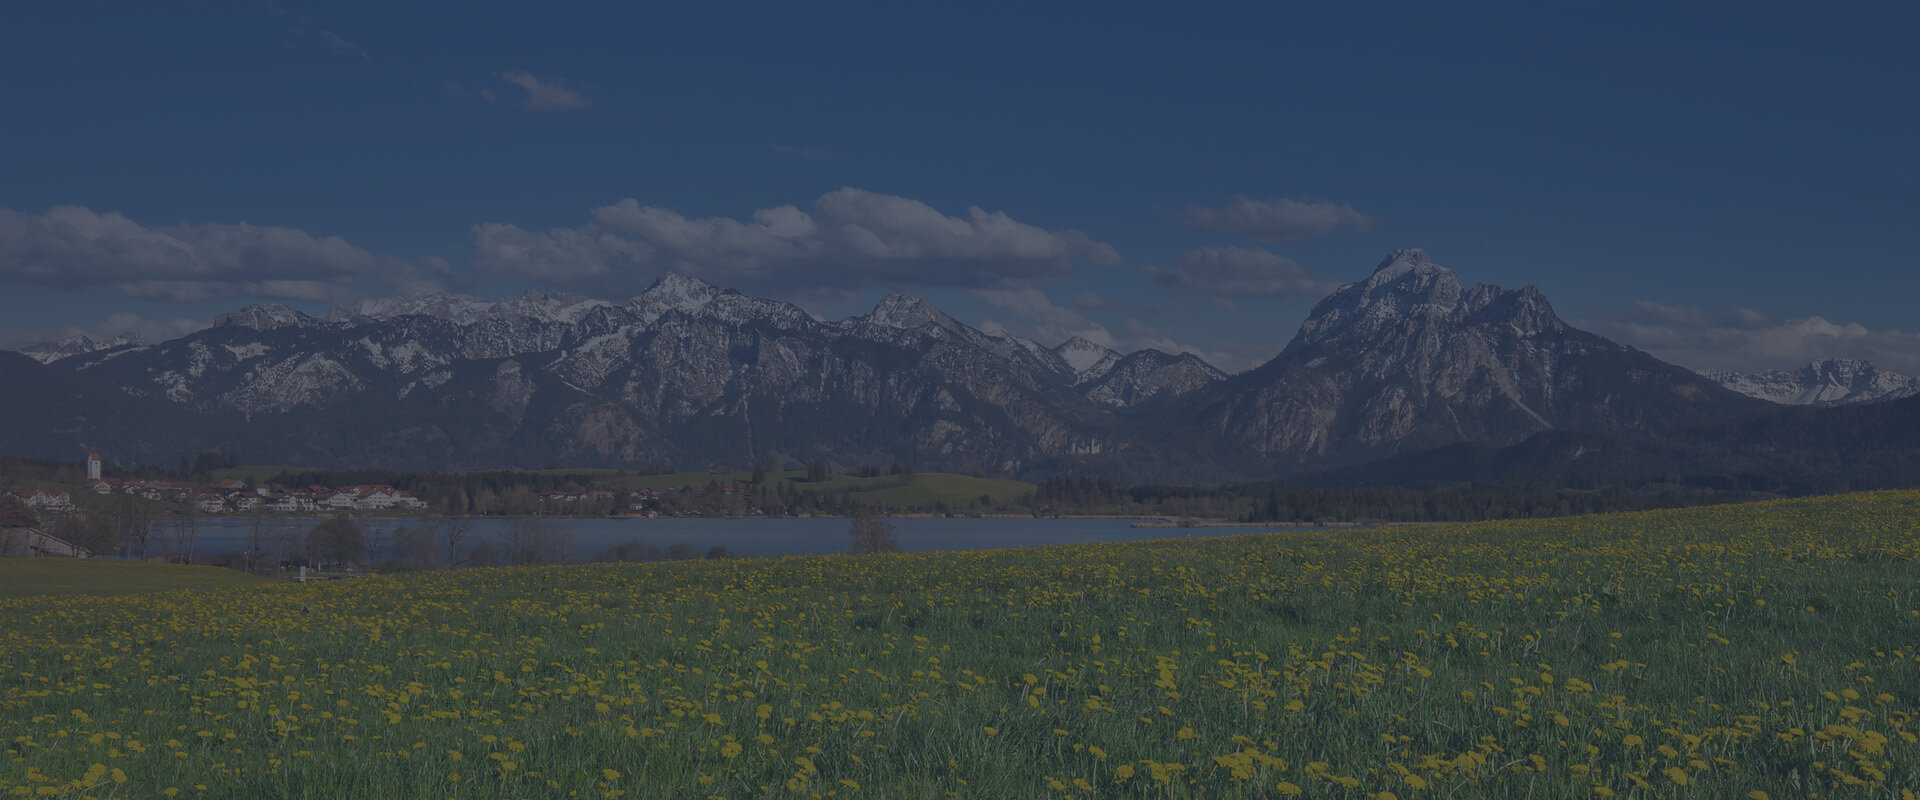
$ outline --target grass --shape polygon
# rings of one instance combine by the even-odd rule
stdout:
[[[1920,590],[1920,492],[1887,493],[1543,521],[1270,534],[1022,550],[477,570],[111,598],[55,597],[0,601],[1,793],[279,797],[689,797],[1354,798],[1901,798],[1920,781]]]
[[[0,558],[0,600],[50,596],[108,596],[181,589],[208,589],[259,585],[266,579],[223,568],[93,559],[51,558]]]

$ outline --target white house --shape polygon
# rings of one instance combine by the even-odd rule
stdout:
[[[47,490],[14,490],[10,492],[24,505],[30,508],[43,509],[63,509],[72,507],[71,497],[70,493],[63,491],[55,492]]]

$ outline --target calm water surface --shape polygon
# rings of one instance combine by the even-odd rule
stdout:
[[[717,545],[739,555],[847,553],[850,519],[822,518],[736,518],[572,519],[573,549],[577,557],[590,558],[614,546],[635,541],[663,549],[678,542],[690,543],[702,553]],[[899,544],[904,551],[965,550],[1228,535],[1257,532],[1263,528],[1135,528],[1131,519],[1056,519],[890,518]],[[211,517],[200,520],[196,552],[215,556],[241,550],[250,522],[244,517]],[[499,547],[506,519],[475,519],[469,545],[488,537]],[[322,520],[318,518],[268,518],[269,525],[282,525],[295,532],[294,541],[302,541],[306,531]],[[419,520],[404,518],[359,519],[363,528],[378,525],[388,528],[418,524]]]

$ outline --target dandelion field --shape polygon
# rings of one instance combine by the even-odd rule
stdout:
[[[0,797],[997,797],[1488,797],[1913,797],[1920,769],[1920,491],[1884,493],[1567,519],[1357,531],[1317,531],[1010,551],[469,570],[297,586],[239,587],[104,598],[51,597],[0,600]]]

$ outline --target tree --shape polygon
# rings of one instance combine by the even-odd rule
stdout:
[[[242,554],[246,570],[250,572],[258,571],[267,551],[269,539],[269,524],[265,516],[257,511],[249,515]]]
[[[567,520],[538,517],[518,517],[508,521],[506,527],[507,546],[505,555],[510,564],[542,564],[563,563],[571,557],[573,533],[571,523]]]
[[[874,515],[871,510],[863,506],[853,519],[849,532],[851,552],[860,554],[900,552],[894,533],[894,526],[885,520]]]
[[[191,564],[198,536],[198,516],[190,512],[173,517],[169,526],[171,557],[180,559]]]
[[[336,564],[343,565],[357,562],[365,555],[366,547],[365,538],[357,524],[344,514],[320,523],[308,532],[306,542],[307,556],[320,565]]]
[[[456,517],[446,520],[442,532],[447,548],[447,562],[449,567],[457,567],[463,564],[462,544],[472,529],[472,522],[464,517]]]
[[[490,567],[497,566],[499,562],[499,556],[491,543],[483,541],[474,547],[468,556],[467,563],[474,567]]]
[[[364,526],[364,532],[367,544],[367,560],[372,563],[379,563],[392,557],[392,548],[395,530],[389,528],[385,520],[376,518],[367,520]]]
[[[395,530],[392,562],[402,569],[422,569],[432,567],[435,559],[436,541],[437,533],[429,520],[413,527],[401,526]]]
[[[119,530],[119,540],[125,544],[129,554],[136,558],[145,560],[154,531],[153,510],[146,500],[129,495],[122,495],[118,500],[116,519]]]

